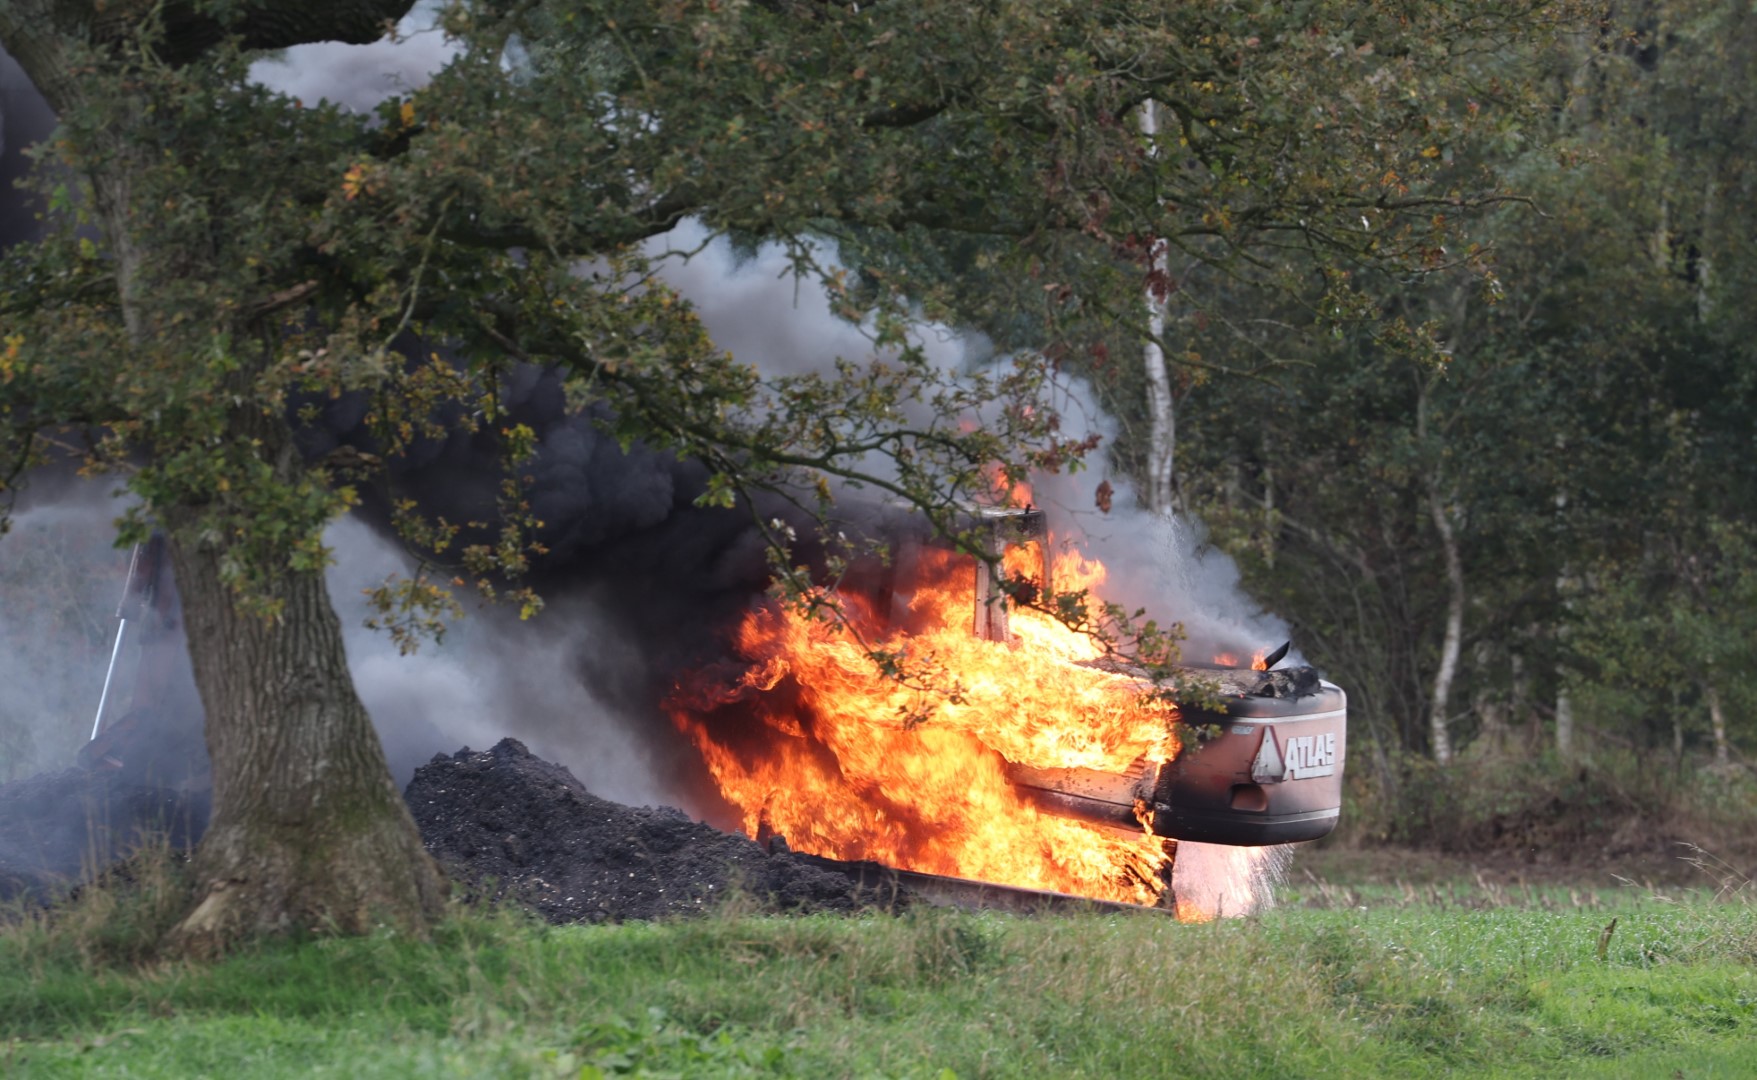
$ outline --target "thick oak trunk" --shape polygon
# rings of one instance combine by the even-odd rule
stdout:
[[[440,913],[446,888],[398,792],[346,663],[341,630],[321,574],[286,571],[271,586],[285,610],[273,620],[240,609],[234,592],[220,577],[224,546],[174,532],[171,548],[197,684],[206,710],[206,739],[214,774],[213,820],[196,853],[197,905],[173,933],[174,945],[189,953],[213,953],[244,937],[286,932],[365,932],[381,924],[420,934]]]
[[[222,573],[227,564],[249,565],[228,525],[216,525],[199,493],[157,501],[152,510],[168,533],[198,690],[204,706],[214,785],[212,822],[195,855],[196,893],[192,910],[172,933],[171,948],[198,954],[218,952],[239,939],[286,932],[365,932],[381,924],[420,934],[441,912],[446,887],[401,799],[348,669],[339,624],[321,574],[281,569],[260,582],[252,600],[279,606],[279,616],[267,619],[245,607]],[[126,137],[141,117],[124,110],[111,114],[114,145],[102,146],[91,180],[96,217],[104,232],[124,322],[134,341],[150,340],[150,298],[132,188],[139,148]],[[0,0],[0,39],[58,111],[77,105],[83,92],[80,64],[90,62],[79,46],[108,41],[76,0]],[[325,0],[304,6],[265,0],[243,7],[246,42],[284,44],[331,38],[368,41],[381,33],[380,19],[406,12],[409,0]],[[284,423],[255,397],[251,371],[238,370],[230,439],[258,448],[278,484],[295,486],[301,468]],[[207,41],[172,16],[198,8],[187,4],[163,12],[174,33],[163,54],[194,55]],[[106,24],[118,34],[129,29],[124,11]]]

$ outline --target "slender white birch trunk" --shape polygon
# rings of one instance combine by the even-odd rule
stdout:
[[[1434,760],[1441,765],[1450,764],[1453,755],[1449,732],[1449,703],[1460,656],[1466,592],[1461,556],[1455,532],[1437,486],[1430,482],[1429,502],[1432,519],[1439,534],[1446,565],[1448,585],[1447,616],[1439,666],[1435,676],[1430,707],[1430,735]]]
[[[1150,338],[1145,347],[1143,359],[1148,388],[1150,435],[1148,458],[1148,499],[1152,510],[1164,515],[1174,509],[1176,424],[1170,374],[1162,344],[1165,328],[1165,304],[1148,289],[1146,297]],[[1149,156],[1157,157],[1156,139],[1158,128],[1156,103],[1149,101],[1142,105],[1139,127],[1149,143]],[[1164,274],[1167,264],[1163,241],[1155,240],[1152,252],[1152,266],[1156,278]]]
[[[1430,739],[1434,760],[1442,766],[1450,764],[1453,756],[1449,730],[1449,703],[1460,656],[1466,593],[1462,559],[1456,534],[1443,498],[1436,464],[1426,478],[1429,511],[1440,540],[1446,568],[1448,587],[1447,615],[1439,665],[1435,675],[1430,704]],[[1424,383],[1417,400],[1417,437],[1424,445],[1428,437],[1427,427],[1428,387]]]

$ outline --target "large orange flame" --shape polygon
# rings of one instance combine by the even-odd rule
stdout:
[[[1143,694],[1137,680],[1078,663],[1098,656],[1096,643],[1043,614],[1023,607],[1009,612],[1010,642],[973,636],[975,559],[924,546],[915,554],[903,588],[837,591],[845,627],[769,604],[747,614],[734,638],[742,669],[698,672],[666,702],[673,720],[701,751],[723,795],[740,810],[748,834],[780,833],[794,849],[841,859],[871,859],[894,867],[1138,903],[1154,904],[1163,893],[1167,862],[1163,842],[1043,813],[1007,782],[1003,759],[1037,768],[1076,767],[1121,771],[1142,757],[1163,762],[1177,753],[1174,706]],[[1104,567],[1068,554],[1055,560],[1054,588],[1099,590]],[[900,652],[906,667],[939,683],[938,691],[900,682],[877,669],[867,648]],[[1010,548],[1004,570],[1014,583],[1042,582],[1042,547]]]
[[[1235,667],[1239,666],[1238,658],[1233,654],[1224,652],[1215,655],[1213,661],[1217,666],[1226,667]],[[1253,670],[1267,670],[1267,650],[1260,649],[1255,652],[1249,666]]]

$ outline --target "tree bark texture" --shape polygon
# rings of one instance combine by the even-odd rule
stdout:
[[[239,609],[237,596],[221,576],[224,546],[173,531],[171,549],[196,680],[206,712],[206,736],[214,780],[212,823],[196,854],[197,904],[174,932],[174,944],[186,952],[209,955],[244,937],[293,931],[361,933],[381,924],[420,934],[441,912],[446,887],[402,801],[347,666],[341,630],[321,574],[285,570],[273,580],[273,595],[286,605],[274,620]]]
[[[1431,751],[1435,761],[1442,766],[1450,764],[1453,756],[1449,730],[1449,703],[1460,656],[1466,594],[1463,566],[1458,539],[1443,497],[1437,463],[1425,476],[1428,507],[1440,542],[1446,570],[1448,590],[1447,615],[1439,663],[1434,679],[1428,710]],[[1416,406],[1416,427],[1418,439],[1426,444],[1429,435],[1428,414],[1430,384],[1425,382],[1420,385]]]
[[[1176,426],[1175,407],[1169,370],[1162,346],[1165,328],[1165,304],[1150,287],[1145,298],[1148,309],[1150,337],[1145,346],[1143,360],[1149,395],[1150,432],[1147,468],[1149,509],[1167,515],[1174,510]],[[1157,117],[1156,103],[1149,101],[1141,106],[1140,127],[1149,144],[1149,153],[1156,155]],[[1153,250],[1154,279],[1162,279],[1167,267],[1163,243],[1156,240]]]
[[[1439,666],[1435,676],[1430,707],[1430,735],[1434,760],[1441,765],[1449,764],[1453,758],[1449,732],[1449,703],[1461,649],[1466,592],[1462,561],[1455,531],[1436,485],[1430,484],[1429,502],[1432,518],[1440,537],[1447,572],[1448,590],[1447,615]]]

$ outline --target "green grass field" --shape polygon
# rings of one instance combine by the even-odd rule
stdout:
[[[27,922],[0,932],[0,1074],[11,1076],[497,1076],[1298,1077],[1353,1076],[1757,1077],[1757,908],[1747,902],[1613,893],[1587,907],[1556,904],[1467,907],[1384,899],[1351,907],[1286,907],[1259,917],[1185,926],[1157,916],[1018,917],[926,911],[906,916],[780,918],[732,915],[690,922],[554,929],[506,915],[458,914],[431,943],[385,938],[277,944],[209,967],[94,961],[94,936]]]

